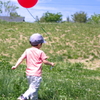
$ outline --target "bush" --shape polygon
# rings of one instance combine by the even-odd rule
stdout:
[[[75,14],[71,15],[74,22],[84,23],[87,22],[87,14],[85,12],[79,11],[81,12],[76,12]]]
[[[47,12],[40,18],[40,22],[61,22],[62,20],[61,16],[62,18],[62,14],[60,13],[55,14]]]
[[[89,20],[89,22],[94,23],[98,23],[96,24],[100,23],[100,14],[94,14],[94,16],[93,14]]]

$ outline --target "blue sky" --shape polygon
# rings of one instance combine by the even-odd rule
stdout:
[[[28,9],[33,15],[34,17],[38,16],[39,18],[42,17],[43,13],[47,12],[48,10],[51,13],[55,13],[62,12],[60,13],[64,16],[62,17],[65,21],[68,16],[71,17],[71,15],[72,15],[77,12],[83,11],[88,14],[87,15],[89,18],[92,14],[93,16],[95,12],[95,14],[100,14],[100,0],[38,0],[38,3],[33,7]],[[34,19],[33,17],[32,19],[32,17],[24,7],[20,6],[18,2],[16,1],[18,0],[9,0],[11,1],[13,1],[14,4],[20,8],[17,10],[18,14],[25,17],[25,21],[32,22],[36,21]],[[8,1],[8,0],[2,0],[4,1]]]

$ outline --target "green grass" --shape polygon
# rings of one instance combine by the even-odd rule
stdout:
[[[100,78],[99,73],[100,75],[100,70],[92,70],[84,69],[84,64],[80,63],[76,63],[72,64],[72,63],[67,62],[65,63],[61,63],[57,65],[56,66],[56,67],[51,70],[49,69],[51,68],[45,65],[43,68],[43,79],[41,83],[41,85],[39,91],[39,96],[40,100],[99,100],[100,96]],[[3,59],[5,59],[4,57],[0,63],[1,72],[0,75],[1,76],[3,77],[0,77],[0,90],[1,88],[0,95],[1,95],[0,99],[3,100],[14,100],[28,88],[27,82],[25,76],[24,69],[25,71],[25,65],[23,65],[19,66],[16,70],[12,71],[11,69],[11,65]]]
[[[0,63],[0,100],[16,100],[16,98],[24,92],[28,87],[28,86],[25,73],[25,69],[26,67],[24,63],[21,65],[15,70],[11,70],[11,66],[15,64],[17,60],[26,48],[30,47],[29,40],[30,35],[37,32],[42,34],[47,42],[46,44],[43,44],[42,50],[49,56],[48,60],[56,63],[56,67],[51,70],[50,71],[50,66],[43,65],[43,78],[39,91],[39,99],[42,100],[99,100],[100,98],[100,67],[95,70],[86,69],[88,68],[86,67],[90,67],[92,66],[87,66],[83,63],[79,62],[75,62],[73,63],[69,62],[69,59],[75,60],[79,59],[86,60],[87,63],[90,62],[92,63],[95,59],[99,61],[100,56],[99,58],[100,52],[99,54],[100,44],[100,25],[95,24],[64,23],[41,23],[41,26],[46,30],[48,34],[47,34],[41,29],[37,23],[16,23],[4,22],[0,22],[0,27],[1,25],[0,32]]]
[[[100,52],[99,54],[100,35],[99,33],[100,27],[99,23],[98,25],[73,23],[69,23],[49,24],[40,24],[47,32],[48,34],[45,33],[37,23],[31,24],[33,23],[2,23],[1,26],[0,30],[0,34],[1,40],[0,38],[1,45],[2,45],[0,50],[1,54],[1,55],[5,55],[11,57],[11,60],[13,56],[13,61],[17,61],[16,60],[25,49],[30,46],[28,40],[29,42],[29,37],[34,33],[41,33],[45,38],[48,43],[44,45],[42,49],[49,55],[53,54],[52,56],[57,58],[60,56],[63,58],[73,59],[77,59],[81,57],[81,58],[85,59],[90,57],[91,55],[93,59],[98,58],[99,58]],[[11,52],[14,51],[14,53]]]

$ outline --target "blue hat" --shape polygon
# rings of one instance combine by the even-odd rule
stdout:
[[[41,35],[38,33],[33,33],[35,34],[31,35],[29,40],[32,46],[33,45],[37,45],[41,43],[46,43],[46,42],[42,36],[43,35]]]

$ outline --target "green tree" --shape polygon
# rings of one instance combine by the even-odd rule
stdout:
[[[70,19],[68,15],[67,20],[67,22],[70,22]]]
[[[17,12],[15,11],[19,8],[16,6],[9,0],[9,1],[4,2],[6,1],[0,1],[0,13],[2,13],[8,16],[12,16],[16,17],[19,16]]]
[[[21,17],[20,14],[19,16],[17,12],[12,12],[11,14],[10,12],[10,17]]]
[[[10,2],[12,1],[6,1],[8,2],[4,2],[4,4],[5,12],[9,14],[8,15],[12,16],[10,15],[12,15],[16,17],[17,16],[19,15],[17,14],[16,9],[17,9],[19,8],[12,3]]]
[[[92,17],[89,19],[89,22],[96,23],[100,23],[100,14],[95,14],[90,16]]]
[[[2,7],[3,3],[4,2],[0,1],[0,13],[2,13]]]
[[[47,12],[46,13],[45,12],[41,18],[40,17],[40,22],[61,22],[62,20],[62,14],[60,12],[56,14]]]
[[[85,12],[81,11],[79,12],[74,13],[76,14],[70,15],[72,16],[72,20],[75,22],[83,23],[87,22],[87,14]]]

